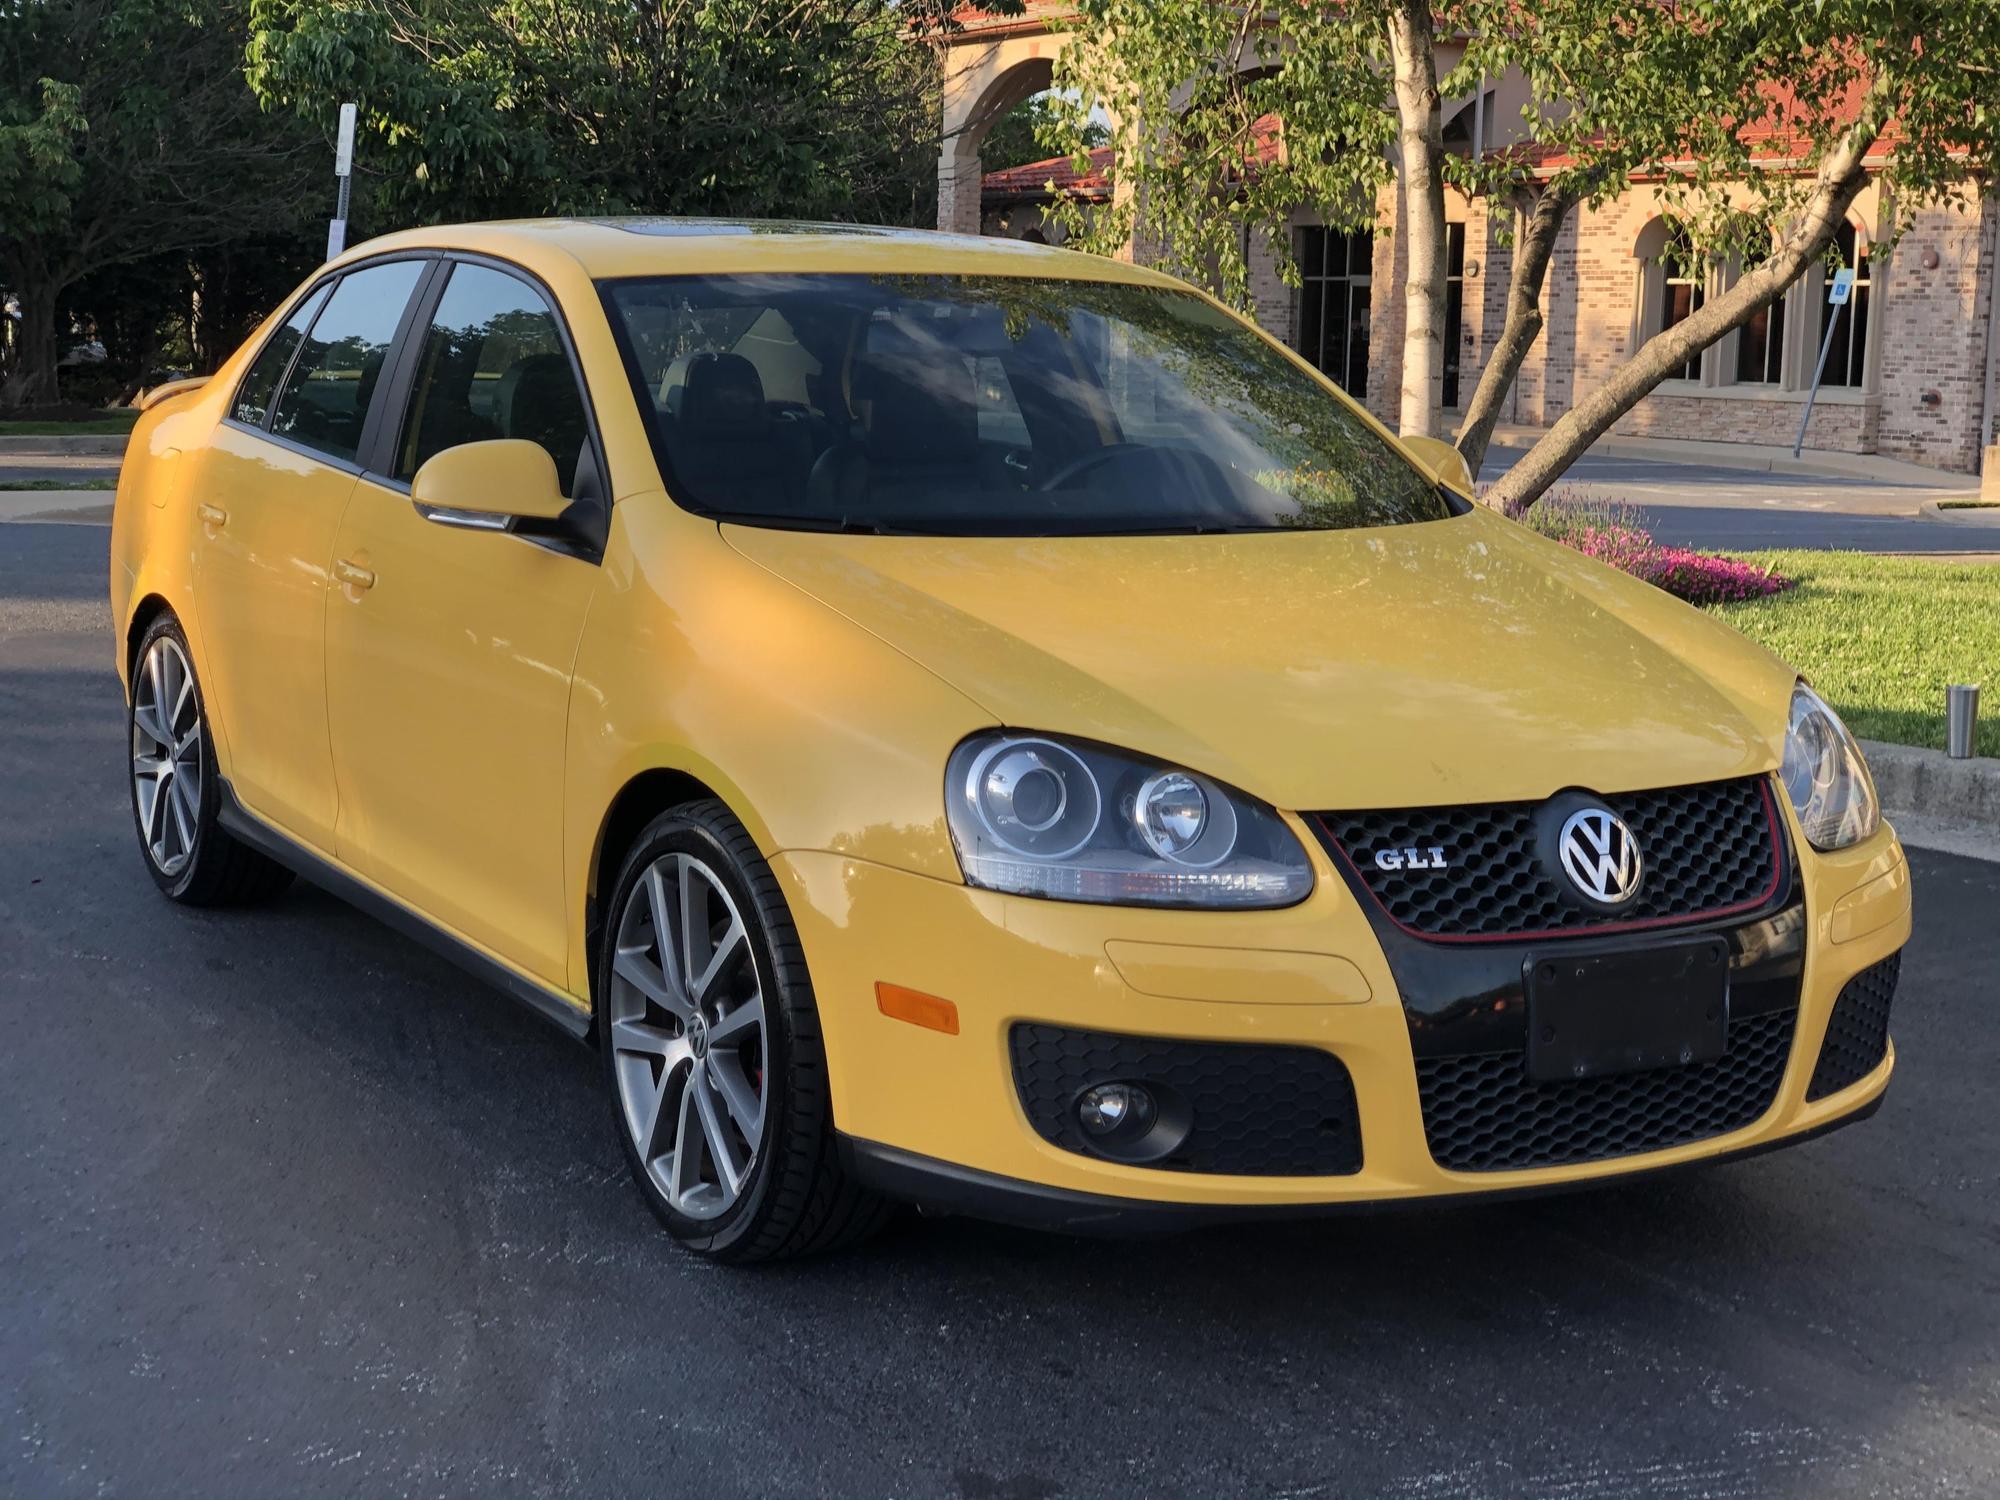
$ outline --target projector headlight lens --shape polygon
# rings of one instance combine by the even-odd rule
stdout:
[[[1274,907],[1297,903],[1313,888],[1310,866],[1301,844],[1272,809],[1199,774],[1104,747],[1039,735],[993,731],[972,737],[955,750],[947,771],[947,817],[967,883],[1013,893],[1087,902],[1197,907]]]

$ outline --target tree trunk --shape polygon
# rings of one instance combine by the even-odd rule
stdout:
[[[1574,191],[1548,187],[1536,197],[1517,234],[1504,323],[1465,413],[1456,445],[1476,480],[1504,403],[1528,353],[1545,325],[1539,302],[1555,242],[1578,196]]]
[[[1679,324],[1651,338],[1602,385],[1577,402],[1487,493],[1485,500],[1511,516],[1522,516],[1593,442],[1674,371],[1781,296],[1832,240],[1866,181],[1863,158],[1887,119],[1890,81],[1879,73],[1863,100],[1855,122],[1822,161],[1804,209],[1767,260]]]
[[[1442,334],[1446,286],[1442,121],[1433,43],[1433,20],[1429,0],[1402,0],[1391,13],[1389,25],[1395,95],[1399,118],[1399,182],[1407,266],[1404,290],[1404,330],[1399,425],[1403,435],[1439,435],[1443,366]]]

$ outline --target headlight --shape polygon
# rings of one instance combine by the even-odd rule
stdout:
[[[1312,889],[1311,867],[1298,840],[1271,809],[1192,771],[1157,764],[1099,746],[1028,734],[995,731],[972,736],[954,751],[947,769],[946,796],[948,820],[967,883],[1001,891],[1085,902],[1193,907],[1279,907],[1301,901]]]
[[[1809,843],[1824,852],[1845,847],[1870,836],[1880,824],[1879,804],[1859,747],[1834,711],[1804,683],[1799,683],[1793,694],[1781,776]]]

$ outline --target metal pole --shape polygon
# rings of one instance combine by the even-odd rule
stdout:
[[[352,153],[357,111],[356,103],[346,102],[340,106],[336,149],[337,207],[335,217],[329,222],[326,260],[333,260],[345,250],[350,195]]]
[[[1800,456],[1806,431],[1834,334],[1838,328],[1838,311],[1829,320],[1816,365],[1812,383],[1794,444],[1793,455],[1795,459]]]

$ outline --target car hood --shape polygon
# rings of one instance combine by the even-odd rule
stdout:
[[[1766,772],[1778,765],[1794,673],[1776,658],[1700,611],[1483,510],[1449,520],[1362,530],[1150,537],[950,538],[824,534],[724,525],[729,544],[953,684],[1000,724],[1085,737],[1182,763],[1289,809],[1339,809],[1538,799],[1569,786],[1616,792]]]

